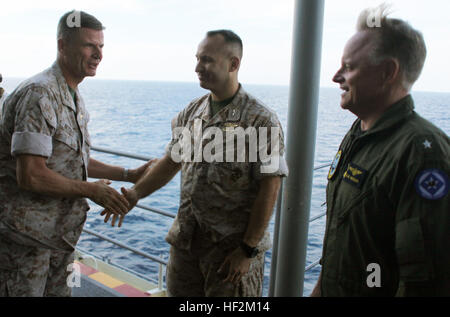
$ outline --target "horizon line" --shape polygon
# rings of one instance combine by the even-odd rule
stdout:
[[[142,79],[131,79],[127,78],[121,79],[110,78],[94,77],[86,77],[83,81],[87,80],[102,81],[122,81],[145,82],[174,83],[191,84],[198,84],[198,82],[191,81],[169,80]],[[243,85],[260,86],[265,86],[282,87],[289,88],[290,84],[281,84],[267,83],[263,83],[239,82]],[[441,90],[436,91],[426,90],[416,90],[412,89],[411,93],[417,92],[430,93],[443,93],[450,94],[450,90],[445,91]],[[6,76],[8,77],[3,77],[3,81],[0,85],[9,79],[24,80],[33,76],[26,77],[16,76]],[[319,87],[320,89],[325,88],[335,89],[339,90],[339,87],[328,86],[320,85]]]

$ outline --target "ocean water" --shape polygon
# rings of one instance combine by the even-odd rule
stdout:
[[[90,117],[89,129],[93,145],[153,157],[161,157],[171,135],[170,125],[171,119],[193,99],[207,93],[195,83],[156,82],[144,81],[120,81],[87,79],[80,86]],[[142,251],[167,260],[169,247],[164,238],[174,219],[136,208],[128,214],[121,229],[103,223],[103,218],[99,214],[102,209],[92,203],[87,222],[85,227],[120,241]],[[340,90],[336,88],[322,88],[320,92],[316,141],[315,166],[331,162],[339,146],[341,140],[355,119],[354,115],[339,108]],[[157,280],[159,268],[158,264],[85,233],[77,245],[83,249],[136,272],[152,280]],[[413,92],[417,112],[438,126],[446,133],[450,134],[450,93]],[[287,136],[287,120],[289,88],[284,86],[244,85],[244,88],[263,102],[277,113]],[[170,183],[152,195],[140,201],[141,204],[176,213],[178,208],[180,188],[180,175],[178,174]],[[328,167],[314,172],[311,208],[311,218],[325,211],[324,206]],[[310,224],[307,255],[307,265],[320,258],[325,225],[325,216]],[[107,163],[132,168],[139,166],[144,162],[92,151],[92,157]],[[304,295],[309,295],[317,280],[320,270],[320,265],[305,274]],[[264,290],[263,295],[267,297],[268,291],[271,257],[271,250],[266,255]],[[20,80],[6,78],[3,86],[10,93]],[[128,184],[115,181],[112,186],[117,189]],[[274,216],[268,229],[273,233]]]

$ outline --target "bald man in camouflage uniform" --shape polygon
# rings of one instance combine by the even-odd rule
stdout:
[[[103,27],[97,19],[83,12],[74,12],[81,15],[81,27],[69,30],[66,23],[72,11],[61,18],[58,28],[58,58],[52,67],[22,83],[7,99],[3,108],[0,130],[0,296],[71,296],[71,289],[67,286],[68,267],[74,260],[74,249],[82,230],[89,206],[84,196],[117,213],[127,212],[128,204],[125,198],[108,186],[109,182],[104,180],[92,183],[86,181],[88,177],[135,181],[147,169],[145,165],[124,175],[124,168],[104,164],[89,157],[90,140],[87,128],[89,117],[77,87],[85,76],[94,76],[102,57],[103,37]]]
[[[202,87],[212,92],[191,102],[172,122],[173,137],[166,150],[166,154],[137,185],[125,193],[133,207],[139,199],[145,197],[165,185],[181,168],[181,199],[177,216],[166,238],[171,245],[169,262],[167,268],[167,290],[169,296],[261,296],[263,283],[264,255],[271,245],[267,227],[270,220],[282,177],[287,175],[287,167],[283,157],[284,149],[282,129],[276,115],[244,90],[238,81],[237,76],[242,56],[242,43],[239,37],[229,30],[210,31],[198,47],[196,71]],[[227,144],[225,134],[229,131],[254,128],[261,142],[260,128],[267,128],[267,143],[259,143],[266,151],[278,147],[278,151],[271,152],[277,160],[272,169],[268,168],[268,162],[259,158],[255,161],[249,160],[249,149],[254,145],[250,136],[245,142],[246,157],[241,161],[225,159],[226,153],[232,150],[239,155],[238,142],[233,143],[233,149]],[[214,141],[218,138],[217,154],[224,160],[196,157],[207,152],[209,140],[207,130],[215,127]],[[194,146],[184,157],[180,163],[179,149],[192,142]],[[195,144],[202,145],[199,150]]]

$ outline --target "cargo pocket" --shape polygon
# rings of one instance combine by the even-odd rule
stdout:
[[[419,218],[411,218],[399,222],[396,226],[395,248],[399,269],[400,279],[405,282],[412,282],[429,280],[431,277],[428,269],[426,257],[425,246],[421,224]]]

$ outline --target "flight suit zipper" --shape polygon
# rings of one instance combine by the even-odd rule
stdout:
[[[356,136],[352,135],[349,137],[354,139],[349,141],[350,144],[348,154],[347,156],[345,152],[343,152],[344,160],[340,165],[337,177],[336,182],[339,182],[334,186],[333,199],[333,204],[330,208],[330,212],[328,214],[330,218],[328,228],[326,229],[325,236],[327,236],[332,225],[333,217],[333,211],[335,203],[336,196],[337,190],[341,184],[342,180],[342,167],[347,166],[354,154],[359,149],[358,145],[361,144],[361,139],[363,139],[366,135],[354,137]],[[324,276],[325,268],[325,257],[327,249],[327,244],[324,244],[323,248],[322,263],[322,279]],[[321,287],[321,292],[323,293],[322,285]]]

